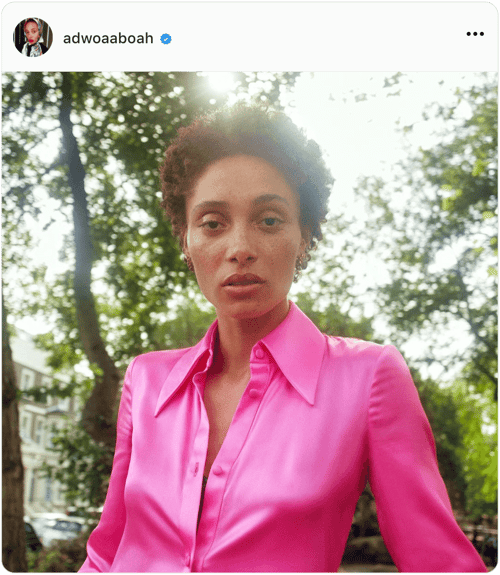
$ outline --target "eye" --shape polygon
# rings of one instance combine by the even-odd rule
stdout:
[[[202,227],[205,227],[209,229],[213,230],[217,229],[220,225],[220,223],[214,220],[206,222],[205,221],[202,225]]]
[[[276,217],[266,217],[261,220],[264,226],[265,227],[269,228],[273,227],[277,227],[283,221]]]
[[[223,222],[219,221],[220,220],[212,218],[206,218],[201,222],[200,227],[210,232],[220,231],[223,227],[224,226]]]

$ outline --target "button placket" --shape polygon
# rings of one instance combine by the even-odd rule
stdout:
[[[252,425],[262,399],[270,382],[270,369],[265,350],[256,348],[251,357],[251,377],[247,389],[243,395],[237,408],[230,427],[210,472],[209,487],[205,493],[205,499],[203,511],[197,533],[196,546],[196,552],[191,569],[195,571],[202,571],[204,562],[211,545],[218,535],[218,526],[223,507],[224,495],[231,476],[231,470],[245,442]]]
[[[199,499],[202,488],[202,474],[208,443],[208,421],[201,394],[205,380],[205,373],[200,373],[193,377],[197,407],[194,412],[200,419],[193,441],[189,456],[186,478],[183,484],[182,489],[179,525],[184,545],[185,555],[184,554],[185,571],[192,571],[195,554],[197,521],[199,508]]]

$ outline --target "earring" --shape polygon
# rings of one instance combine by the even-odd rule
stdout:
[[[183,259],[186,264],[188,268],[191,272],[194,272],[194,268],[193,263],[191,259],[188,255],[184,255]]]

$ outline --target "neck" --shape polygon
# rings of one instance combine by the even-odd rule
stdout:
[[[250,356],[252,348],[255,344],[278,326],[285,318],[289,310],[289,302],[285,299],[269,312],[256,318],[240,319],[224,316],[218,317],[218,335],[219,339],[214,360],[214,366],[217,372],[222,375],[244,375],[250,372]]]

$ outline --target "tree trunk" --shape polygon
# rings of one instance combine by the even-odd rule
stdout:
[[[2,451],[2,559],[4,568],[12,572],[27,572],[26,545],[26,536],[24,526],[24,473],[21,455],[21,442],[19,432],[19,421],[16,380],[7,326],[6,313],[2,296]]]
[[[77,320],[80,336],[88,360],[99,368],[101,374],[96,376],[93,391],[83,410],[82,423],[85,429],[94,440],[114,447],[116,427],[115,422],[115,405],[121,376],[113,361],[108,354],[101,336],[97,313],[91,287],[91,276],[93,253],[87,199],[84,182],[85,173],[76,139],[74,135],[71,117],[73,87],[71,73],[66,72],[62,74],[62,94],[59,117],[63,136],[63,143],[68,172],[68,179],[73,199],[73,210],[75,253],[74,291]]]

